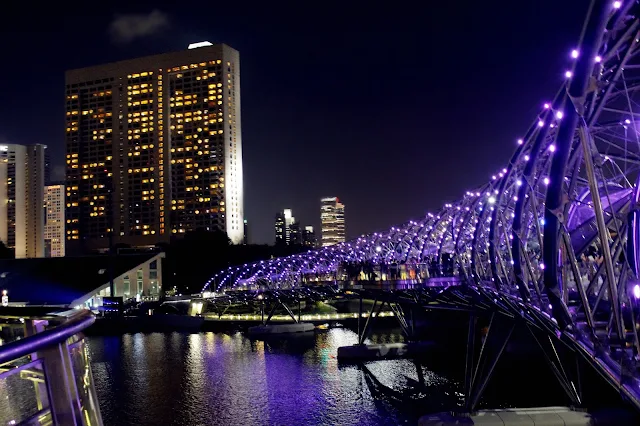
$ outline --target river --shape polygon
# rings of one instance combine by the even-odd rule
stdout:
[[[159,333],[90,337],[91,362],[104,425],[357,425],[414,424],[421,414],[455,405],[463,399],[455,391],[458,385],[421,365],[425,385],[410,396],[426,400],[426,404],[398,404],[394,397],[377,391],[380,384],[399,391],[405,390],[419,380],[417,366],[409,360],[394,360],[370,362],[367,366],[374,380],[356,366],[339,366],[336,357],[337,347],[355,343],[358,335],[349,329],[337,328],[320,332],[265,341],[250,339],[240,332],[224,333]],[[373,333],[370,341],[378,343],[403,341],[399,329]]]

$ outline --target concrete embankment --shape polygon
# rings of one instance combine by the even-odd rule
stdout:
[[[419,418],[418,426],[452,426],[457,425],[500,426],[517,426],[560,425],[564,426],[621,425],[627,425],[636,424],[637,418],[631,413],[619,410],[602,411],[595,413],[574,410],[568,407],[541,407],[537,408],[518,408],[487,410],[483,410],[471,415],[456,415],[447,412],[430,414]]]

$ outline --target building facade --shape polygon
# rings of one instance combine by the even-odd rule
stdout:
[[[9,144],[0,146],[0,240],[8,247],[14,249],[16,258],[36,258],[44,256],[44,196],[45,146],[40,144],[26,145]]]
[[[315,248],[317,245],[317,238],[315,234],[313,226],[305,226],[305,227],[302,233],[302,245],[309,248]]]
[[[44,232],[45,254],[48,257],[65,257],[65,187],[61,184],[54,185],[49,185],[45,187],[44,201],[45,205],[45,228]]]
[[[283,212],[278,212],[275,216],[275,245],[286,245],[286,228],[285,217]]]
[[[68,243],[89,248],[103,248],[111,232],[115,242],[139,246],[151,245],[195,229],[224,230],[234,244],[243,242],[243,185],[239,53],[228,46],[200,43],[187,50],[69,71],[66,75],[66,213]]]
[[[276,245],[298,245],[302,244],[302,231],[299,222],[296,221],[291,209],[285,209],[281,212],[276,213],[275,220],[275,241]]]
[[[321,199],[321,238],[323,247],[329,246],[335,244],[344,242],[346,234],[345,231],[345,221],[344,206],[337,197],[329,197]]]

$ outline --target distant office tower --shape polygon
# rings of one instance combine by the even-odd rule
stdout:
[[[313,248],[317,246],[317,240],[316,236],[314,232],[313,226],[305,226],[305,228],[302,234],[302,245],[309,248]]]
[[[44,218],[43,214],[44,198],[44,161],[45,146],[40,144],[26,146],[13,144],[0,146],[0,239],[7,246],[14,249],[16,258],[35,258],[44,256]]]
[[[286,231],[285,217],[283,212],[278,212],[275,216],[275,245],[286,245]]]
[[[151,245],[191,230],[224,230],[234,244],[243,242],[243,180],[240,102],[240,74],[239,53],[228,46],[203,42],[192,45],[186,50],[68,71],[66,75],[66,199],[67,235],[71,243],[80,243],[85,248],[104,248],[112,231],[115,242],[140,246]]]
[[[293,220],[288,227],[288,234],[289,236],[288,245],[302,245],[302,234],[299,222]]]
[[[298,245],[302,243],[302,236],[299,223],[295,219],[292,214],[292,209],[285,209],[281,212],[276,213],[275,220],[275,227],[276,245]]]
[[[322,246],[324,247],[343,242],[345,241],[345,225],[344,206],[337,197],[321,198],[321,204]]]
[[[51,158],[49,150],[45,145],[44,156],[44,183],[45,187],[52,184],[51,181],[51,171],[52,173],[51,167],[52,169],[51,162]]]
[[[65,188],[63,184],[47,185],[44,193],[45,211],[45,228],[44,232],[45,250],[46,257],[65,257]]]

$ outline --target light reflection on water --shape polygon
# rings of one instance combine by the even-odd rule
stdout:
[[[240,333],[207,333],[191,334],[173,333],[131,334],[120,336],[90,337],[89,344],[92,355],[92,367],[105,425],[325,425],[329,424],[354,425],[415,423],[417,413],[409,413],[371,392],[362,370],[354,366],[337,366],[337,347],[356,343],[357,337],[353,330],[337,329],[264,341],[250,339]],[[407,381],[418,381],[416,366],[408,360],[370,362],[366,365],[381,383],[397,390],[406,389]],[[436,394],[450,392],[447,380],[422,368],[427,386]],[[390,332],[374,335],[371,340],[376,343],[403,341],[400,333]]]

